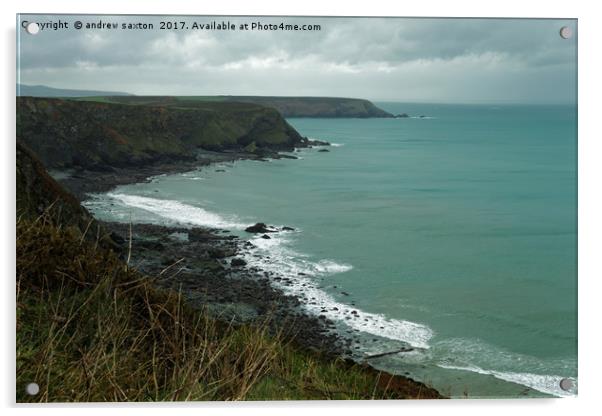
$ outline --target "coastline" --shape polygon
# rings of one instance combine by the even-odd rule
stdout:
[[[289,285],[288,279],[276,276],[271,272],[247,266],[239,256],[251,243],[232,235],[228,230],[198,227],[188,228],[136,223],[130,228],[129,223],[101,222],[121,248],[122,257],[130,256],[130,264],[146,275],[158,276],[156,282],[159,287],[170,288],[181,292],[184,298],[194,308],[205,308],[218,319],[237,324],[269,322],[270,331],[290,337],[301,348],[310,351],[327,360],[343,358],[347,365],[359,365],[368,372],[384,376],[387,383],[424,392],[431,398],[442,397],[439,392],[421,382],[374,368],[367,361],[352,358],[355,339],[336,333],[336,323],[324,316],[318,316],[303,310],[301,297],[289,295],[271,283],[271,279],[278,280],[281,285]],[[83,201],[88,193],[106,193],[120,185],[149,182],[156,176],[185,172],[218,163],[240,160],[265,160],[269,158],[295,158],[275,152],[260,156],[252,153],[203,151],[195,161],[180,163],[163,163],[139,167],[113,169],[109,172],[82,171],[62,173],[58,171],[52,172],[58,181]],[[327,142],[309,142],[308,147],[329,145]],[[130,233],[132,248],[131,253],[127,253]]]
[[[82,202],[88,193],[101,193],[108,192],[118,186],[123,185],[148,182],[155,176],[170,174],[182,173],[213,164],[225,162],[232,162],[238,160],[266,160],[266,158],[295,158],[292,156],[282,155],[276,152],[272,152],[265,154],[260,154],[238,151],[221,151],[197,150],[196,160],[179,160],[140,165],[132,167],[112,167],[103,171],[82,169],[52,169],[48,172]],[[308,146],[312,146],[311,142]]]

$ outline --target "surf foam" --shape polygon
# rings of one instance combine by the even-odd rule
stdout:
[[[293,250],[289,247],[290,237],[285,234],[273,235],[271,239],[265,239],[258,237],[251,240],[255,247],[244,254],[245,259],[249,265],[273,273],[283,280],[273,279],[274,284],[288,294],[296,296],[304,301],[304,308],[309,312],[316,315],[323,315],[330,320],[342,323],[351,328],[361,332],[403,342],[417,348],[429,349],[428,342],[433,334],[431,329],[426,326],[412,322],[388,318],[380,314],[370,313],[338,301],[331,295],[319,288],[319,281],[315,277],[323,277],[339,273],[343,273],[352,269],[351,265],[328,260],[313,262],[304,255]]]
[[[565,391],[560,388],[560,380],[571,377],[565,377],[553,374],[571,374],[577,363],[569,359],[556,359],[551,363],[536,357],[506,350],[478,339],[452,338],[439,341],[433,344],[433,353],[440,356],[438,366],[444,368],[469,371],[481,374],[491,375],[502,380],[526,386],[541,392],[561,397],[575,395],[576,391]]]
[[[560,388],[560,381],[566,377],[554,375],[545,375],[529,373],[509,372],[505,372],[492,370],[488,370],[475,366],[459,366],[441,364],[437,365],[442,368],[474,372],[485,375],[491,375],[502,380],[526,386],[538,391],[558,397],[570,397],[577,394],[575,387],[572,391],[566,391]],[[573,382],[576,386],[576,379],[570,378]]]
[[[166,200],[141,196],[117,193],[109,193],[107,196],[127,206],[144,210],[176,222],[189,225],[216,228],[222,228],[243,229],[247,225],[229,220],[217,214],[208,211],[202,208],[171,200]]]

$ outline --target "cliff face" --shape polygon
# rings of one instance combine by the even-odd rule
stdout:
[[[173,97],[131,96],[115,97],[105,97],[106,100],[113,102],[152,105],[161,105],[192,108],[197,108],[205,106],[211,103],[244,103],[260,105],[275,109],[284,117],[344,118],[393,118],[393,115],[375,106],[372,102],[362,99],[327,97],[285,97],[263,96],[191,96]]]
[[[77,223],[82,222],[84,223],[92,219],[91,215],[83,208],[75,197],[63,189],[53,178],[49,176],[42,164],[32,151],[22,144],[18,137],[16,145],[16,201],[17,215],[30,219],[35,219],[51,206],[64,213],[65,218],[70,218]]]
[[[233,101],[254,103],[263,105],[277,109],[283,117],[306,117],[329,118],[386,118],[393,117],[393,115],[375,106],[372,102],[362,99],[342,98],[320,97],[226,97],[228,101]]]
[[[280,150],[290,150],[303,141],[302,137],[273,109],[251,104],[212,102],[200,106],[185,108],[166,105],[137,105],[27,97],[18,97],[17,102],[17,133],[26,145],[36,153],[48,168],[82,167],[90,169],[103,169],[109,167],[129,167],[164,161],[194,160],[197,147],[212,150],[240,149],[254,142],[257,149]]]
[[[41,162],[34,153],[17,138],[16,149],[16,213],[18,218],[33,221],[39,221],[39,217],[44,216],[46,220],[50,220],[63,227],[71,227],[76,230],[88,240],[100,243],[103,247],[115,249],[116,247],[111,235],[107,233],[73,195],[67,191],[50,176]]]

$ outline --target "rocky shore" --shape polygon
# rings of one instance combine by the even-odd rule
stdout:
[[[298,298],[284,295],[281,290],[273,287],[269,281],[275,277],[259,269],[246,267],[246,262],[237,256],[250,243],[229,234],[224,230],[197,228],[180,228],[146,224],[131,224],[131,255],[130,250],[130,225],[122,223],[105,223],[104,226],[120,246],[123,259],[130,258],[129,264],[145,274],[156,277],[157,285],[181,292],[187,303],[196,308],[207,308],[214,317],[237,324],[268,321],[274,334],[282,330],[302,346],[334,357],[344,355],[346,347],[334,333],[334,323],[302,312]]]
[[[296,297],[288,296],[270,284],[271,278],[280,279],[256,268],[248,268],[243,260],[236,255],[251,244],[224,230],[204,228],[183,228],[146,224],[130,224],[111,222],[101,222],[119,248],[123,260],[130,259],[130,265],[150,276],[156,276],[158,286],[179,290],[191,305],[199,308],[206,307],[212,314],[221,319],[238,323],[269,320],[274,333],[284,330],[304,347],[335,357],[350,353],[352,340],[342,340],[334,332],[334,322],[305,313]],[[108,192],[116,186],[147,181],[153,176],[183,172],[216,163],[246,159],[263,160],[267,157],[273,158],[292,157],[276,153],[259,156],[255,154],[240,152],[221,152],[201,151],[194,162],[176,163],[162,163],[132,168],[116,168],[103,172],[84,170],[50,172],[56,179],[80,200],[84,201],[89,193]],[[327,146],[326,142],[308,141],[307,146]],[[250,227],[248,232],[272,232],[268,229],[256,231]]]
[[[211,315],[221,320],[236,324],[268,322],[272,334],[282,333],[301,347],[331,358],[346,357],[349,365],[359,358],[354,352],[359,346],[360,341],[356,330],[348,330],[345,338],[337,331],[336,323],[321,314],[317,316],[305,311],[299,297],[287,295],[270,282],[276,281],[287,286],[286,278],[247,265],[240,254],[252,247],[252,243],[233,235],[227,230],[204,228],[169,227],[150,224],[131,224],[112,222],[100,222],[115,243],[122,259],[141,272],[156,279],[158,287],[170,288],[180,292],[188,304],[196,308],[208,310]],[[202,151],[194,162],[180,163],[163,163],[131,168],[116,168],[106,172],[86,171],[53,171],[54,177],[81,200],[85,200],[88,193],[108,192],[116,186],[147,181],[153,176],[183,172],[212,164],[245,159],[264,160],[268,157],[273,158],[292,157],[276,153],[259,155],[242,152],[220,152]],[[411,385],[436,397],[440,397],[437,392],[424,384],[402,376],[385,374],[393,384]],[[246,232],[263,234],[263,238],[269,238],[270,233],[282,231],[261,223],[247,227]],[[327,142],[307,141],[306,147],[327,146]],[[364,363],[365,371],[381,376],[379,371]]]
[[[267,323],[272,333],[282,333],[301,347],[324,357],[352,357],[360,342],[354,333],[343,337],[336,332],[336,324],[324,315],[307,312],[302,303],[314,301],[287,294],[288,278],[248,265],[246,256],[254,243],[230,234],[228,230],[202,228],[170,227],[148,224],[129,224],[97,221],[80,203],[92,193],[108,192],[120,185],[149,181],[154,176],[185,172],[212,164],[247,159],[262,161],[278,158],[296,158],[292,152],[301,148],[330,145],[303,137],[290,126],[277,110],[253,103],[221,102],[200,102],[185,108],[180,105],[137,105],[21,97],[17,101],[17,207],[18,217],[34,221],[49,210],[57,215],[57,224],[73,226],[81,233],[81,240],[117,253],[121,260],[154,281],[158,287],[171,288],[181,293],[190,306],[208,311],[214,318],[235,324]],[[437,392],[421,383],[399,376],[388,376],[393,384],[399,382],[422,397],[440,397]],[[276,232],[290,231],[259,223],[249,227],[247,231],[267,239]],[[365,371],[374,373],[381,382],[381,374],[365,365]],[[358,317],[351,310],[348,319]],[[270,259],[268,253],[259,259]],[[61,259],[70,257],[61,253]]]
[[[105,167],[101,170],[79,169],[57,169],[48,171],[52,176],[63,185],[81,201],[87,198],[86,194],[108,192],[116,186],[149,181],[151,177],[166,174],[182,173],[212,164],[242,160],[256,160],[265,161],[269,159],[287,158],[294,159],[295,156],[273,152],[252,153],[241,151],[219,151],[197,150],[195,158],[191,160],[166,161],[150,164],[144,164],[127,167]],[[329,143],[306,139],[301,147],[328,146]]]

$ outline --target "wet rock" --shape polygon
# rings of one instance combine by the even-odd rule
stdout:
[[[239,258],[233,258],[230,263],[232,267],[239,267],[244,266],[248,263],[244,260]]]
[[[195,227],[195,228],[190,229],[188,232],[188,238],[190,242],[206,241],[211,239],[215,237],[207,230],[200,228]]]
[[[255,225],[247,227],[244,231],[251,233],[268,233],[274,232],[278,231],[271,228],[270,228],[264,223],[256,223]]]
[[[218,247],[212,247],[207,250],[207,252],[211,258],[218,259],[229,257],[235,255],[235,250],[226,248]]]
[[[285,226],[281,228],[283,229],[281,230],[286,231],[295,231],[295,229],[291,227]]]
[[[331,152],[329,150],[324,148],[325,149],[321,149],[317,151],[319,152]]]
[[[265,239],[271,239],[271,237],[266,234],[265,234],[260,238]]]
[[[149,240],[141,240],[136,242],[136,246],[151,250],[162,251],[163,251],[164,247],[163,244],[157,241]]]

